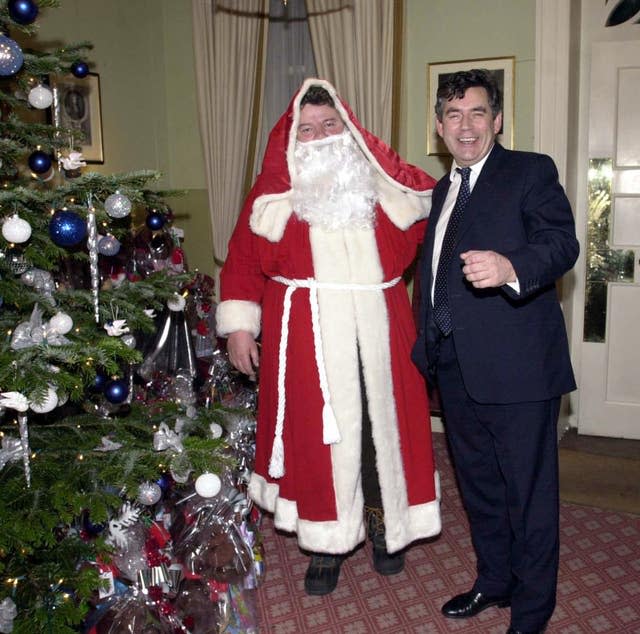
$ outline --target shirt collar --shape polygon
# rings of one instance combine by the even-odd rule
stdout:
[[[491,148],[487,153],[481,160],[474,164],[470,166],[472,174],[471,177],[475,180],[479,175],[492,150],[494,146],[493,144]],[[450,180],[453,181],[456,179],[460,178],[460,177],[456,170],[459,167],[454,159],[450,172]]]

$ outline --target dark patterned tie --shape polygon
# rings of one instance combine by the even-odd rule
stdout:
[[[447,276],[453,255],[457,232],[461,217],[471,195],[469,182],[471,167],[455,168],[461,176],[461,182],[457,198],[446,229],[441,249],[435,282],[433,305],[433,319],[446,337],[452,329],[451,315],[448,302],[447,281]]]

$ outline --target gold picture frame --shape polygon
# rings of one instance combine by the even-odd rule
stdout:
[[[485,69],[490,71],[495,75],[503,95],[503,122],[501,131],[496,139],[506,148],[513,149],[514,86],[515,74],[515,55],[506,57],[485,58],[429,63],[427,70],[427,154],[445,156],[450,154],[442,140],[437,133],[435,124],[436,118],[435,112],[436,96],[438,88],[446,76],[455,72],[476,69]]]
[[[82,153],[83,160],[89,163],[104,163],[100,87],[99,75],[95,73],[88,73],[84,78],[79,78],[72,75],[52,76],[50,80],[53,93],[53,122],[55,126],[69,131],[69,143],[70,149],[76,149]]]

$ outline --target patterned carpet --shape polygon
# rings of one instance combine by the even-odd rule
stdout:
[[[475,559],[470,541],[466,518],[457,490],[443,435],[434,434],[434,445],[442,482],[443,532],[437,539],[413,545],[408,552],[406,570],[394,577],[381,577],[372,568],[370,543],[358,550],[343,564],[338,588],[329,597],[309,597],[303,591],[303,578],[309,559],[298,550],[295,537],[274,531],[271,517],[265,517],[263,523],[266,557],[266,578],[258,592],[261,634],[437,634],[441,633],[504,634],[509,624],[509,609],[490,608],[472,620],[449,620],[440,615],[440,606],[453,595],[468,590],[475,579]],[[557,607],[548,629],[548,634],[567,634],[640,633],[640,516],[563,503],[561,507],[561,559]]]

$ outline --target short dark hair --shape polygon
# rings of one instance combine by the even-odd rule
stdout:
[[[307,104],[316,105],[327,105],[335,109],[335,103],[329,92],[324,88],[318,85],[311,85],[300,101],[300,108]]]
[[[445,76],[444,80],[438,88],[436,96],[435,111],[438,120],[441,122],[444,110],[444,103],[455,98],[460,99],[464,98],[467,89],[471,87],[482,87],[487,91],[488,99],[494,119],[502,110],[502,95],[494,74],[490,71],[485,69],[473,69],[468,71],[460,71]]]

